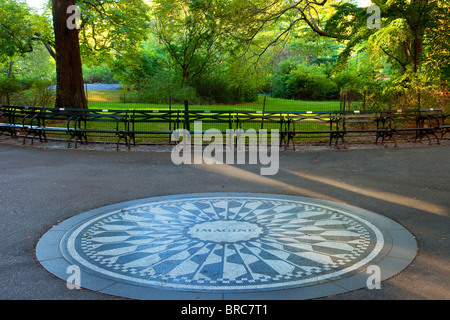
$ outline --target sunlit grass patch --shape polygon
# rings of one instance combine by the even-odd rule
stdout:
[[[273,98],[269,96],[260,95],[257,101],[231,105],[214,104],[204,105],[189,105],[189,110],[222,111],[309,111],[330,111],[339,110],[340,105],[340,101],[310,101],[292,100]],[[90,91],[87,93],[89,103],[88,104],[90,109],[103,109],[126,110],[140,109],[157,110],[185,110],[184,104],[167,104],[163,105],[148,103],[127,103],[122,102],[123,92],[119,90],[115,90],[105,91]]]

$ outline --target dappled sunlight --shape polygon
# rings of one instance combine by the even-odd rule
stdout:
[[[228,165],[224,163],[216,163],[218,164],[210,165],[204,164],[195,166],[200,167],[205,170],[231,178],[242,180],[244,180],[247,182],[254,183],[262,185],[273,188],[278,188],[284,191],[296,194],[297,195],[314,198],[332,201],[337,202],[342,202],[335,198],[326,195],[321,193],[316,192],[287,183],[280,181],[268,176],[263,176],[257,173],[251,172],[237,167],[233,165]],[[260,188],[259,190],[253,190],[256,192],[261,192]]]
[[[448,216],[448,211],[445,207],[411,197],[404,196],[390,192],[386,192],[360,186],[352,185],[338,180],[300,172],[280,168],[280,170],[295,176],[312,181],[324,184],[365,196],[419,210],[446,217]],[[203,169],[231,178],[242,180],[244,181],[281,189],[288,192],[304,196],[338,202],[342,202],[341,200],[328,196],[325,194],[300,187],[280,181],[270,176],[265,176],[239,168],[233,165],[229,165],[222,163],[218,163],[214,165],[203,164],[199,166]]]
[[[89,99],[87,100],[94,102],[107,102],[110,100],[106,97],[95,96],[93,97],[89,97]]]
[[[310,174],[302,172],[298,172],[286,169],[281,169],[281,170],[293,175],[306,179],[328,185],[345,190],[358,194],[369,197],[416,209],[442,216],[448,216],[448,210],[444,207],[410,197],[404,196],[390,192],[385,192],[346,183],[333,179]]]
[[[120,97],[121,91],[115,90],[98,90],[96,91],[87,91],[86,93],[88,101],[89,102],[102,102],[106,103],[111,102],[109,103],[116,102],[114,103],[120,102]]]

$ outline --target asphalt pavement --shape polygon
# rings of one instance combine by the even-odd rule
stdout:
[[[34,147],[11,142],[2,137],[0,145],[0,300],[113,300],[118,298],[85,290],[69,290],[64,282],[52,275],[39,264],[35,256],[35,248],[40,238],[55,225],[82,212],[125,201],[167,195],[214,192],[235,192],[270,193],[301,196],[337,202],[376,212],[401,224],[415,236],[419,249],[416,258],[405,270],[383,282],[379,290],[364,289],[326,298],[328,300],[419,300],[450,300],[450,185],[450,144],[434,145],[423,144],[394,147],[352,147],[346,150],[327,148],[301,148],[296,151],[281,151],[279,172],[273,176],[260,176],[260,165],[174,165],[168,148],[133,151],[113,151],[115,146],[104,146],[92,149],[66,149],[64,144],[59,146],[36,143]]]

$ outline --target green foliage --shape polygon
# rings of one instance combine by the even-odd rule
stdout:
[[[429,1],[423,0],[372,0],[381,10],[381,29],[368,29],[367,24],[368,15],[365,8],[359,8],[355,5],[343,2],[335,5],[336,12],[327,22],[325,29],[328,33],[335,36],[345,44],[344,50],[340,53],[337,63],[333,68],[338,86],[341,78],[347,78],[351,75],[346,71],[356,52],[365,52],[369,61],[359,67],[358,74],[363,75],[361,83],[356,85],[368,92],[371,100],[388,107],[407,108],[412,108],[420,105],[421,92],[425,91],[434,92],[441,90],[445,91],[446,82],[450,77],[450,70],[448,66],[450,43],[450,13],[448,0]],[[353,83],[352,79],[345,79],[346,82]]]
[[[18,96],[16,96],[16,104],[30,106],[49,107],[53,107],[55,102],[55,90],[49,88],[51,81],[47,80],[36,80],[34,79],[29,89],[24,91]]]
[[[9,99],[11,95],[21,90],[22,88],[20,84],[14,77],[6,76],[0,76],[0,97],[2,101],[2,103],[10,103]]]
[[[251,102],[256,100],[258,96],[256,89],[253,85],[250,77],[246,83],[240,84],[228,74],[224,73],[225,74],[216,74],[203,78],[195,84],[199,96],[205,103],[228,104],[235,104],[243,102]]]
[[[125,95],[124,100],[129,101],[151,103],[168,103],[173,79],[173,75],[167,65],[167,58],[162,48],[158,44],[155,39],[151,38],[145,42],[134,52],[127,52],[118,56],[116,60],[112,63],[111,70],[114,74],[114,79],[131,90],[131,93]]]
[[[33,19],[31,15],[28,7],[25,1],[0,0],[0,61],[4,62],[18,54],[22,54],[31,50],[31,46],[32,36],[34,33]]]
[[[361,93],[366,92],[369,101],[395,105],[415,106],[419,92],[443,90],[450,85],[450,6],[448,0],[373,0],[381,9],[382,29],[369,29],[366,24],[370,13],[348,1],[328,0],[324,6],[318,1],[313,2],[276,0],[152,0],[150,7],[147,0],[78,0],[82,15],[80,40],[84,79],[89,83],[107,83],[120,82],[131,91],[122,92],[126,101],[153,103],[182,103],[185,99],[195,104],[234,104],[256,100],[260,92],[272,92],[273,96],[287,99],[318,100],[338,99],[340,90],[355,90]],[[39,81],[54,78],[55,70],[54,62],[42,44],[54,45],[48,5],[46,14],[40,15],[30,10],[25,0],[0,0],[0,72],[5,75],[9,70],[9,62],[13,62],[12,76],[0,78],[1,93],[2,97],[32,104],[46,103],[46,86]],[[36,94],[38,102],[32,100],[30,94]]]
[[[55,91],[49,88],[51,81],[47,79],[38,79],[26,77],[17,78],[13,76],[0,76],[0,103],[29,106],[37,106],[50,107],[54,105]]]
[[[44,79],[51,80],[56,77],[55,68],[55,63],[54,59],[50,56],[44,46],[41,42],[34,43],[33,51],[19,56],[15,57],[11,60],[13,63],[11,70],[13,74],[20,77],[25,76],[28,78],[37,79]],[[6,72],[10,69],[9,63],[6,63],[2,69]]]
[[[290,61],[285,61],[280,66],[279,71],[274,78],[273,96],[277,98],[303,100],[332,100],[338,98],[338,87],[334,81],[325,74],[323,68],[319,66],[311,66],[304,64],[295,64]]]
[[[205,74],[211,71],[217,64],[225,59],[226,51],[223,46],[224,33],[223,26],[216,16],[216,11],[220,11],[221,0],[193,0],[187,1],[177,0],[173,1],[161,0],[154,0],[152,13],[155,21],[152,31],[165,47],[167,54],[171,57],[170,61],[172,70],[179,75],[182,87],[187,86],[191,86],[193,81],[197,81]]]
[[[182,87],[177,90],[176,90],[172,93],[171,94],[171,101],[177,104],[181,104],[185,101],[187,101],[191,104],[200,104],[201,102],[197,95],[197,93],[195,89],[191,87]]]
[[[46,16],[40,16],[29,8],[25,0],[0,0],[0,63],[13,60],[15,56],[20,56],[33,51],[33,47],[37,41],[48,41],[50,36],[49,22]]]
[[[432,79],[439,84],[439,82],[447,83],[447,88],[450,88],[450,6],[450,0],[439,0],[435,9],[433,17],[429,23],[430,25],[430,32],[426,34],[424,41],[425,49],[425,58],[422,66],[425,73]]]
[[[146,39],[148,33],[149,7],[144,0],[78,0],[76,4],[80,6],[81,14],[80,46],[83,59],[86,64],[99,64],[109,61],[114,60],[117,54],[121,54],[138,49],[142,41]]]
[[[150,82],[154,79],[156,75],[167,77],[168,75],[164,75],[166,68],[166,58],[162,50],[155,41],[149,40],[141,45],[136,51],[129,51],[117,57],[117,58],[112,64],[111,70],[115,73],[117,79],[121,81],[124,84],[136,90],[142,90]]]
[[[105,64],[101,64],[103,65],[95,66],[83,66],[83,74],[84,82],[87,83],[98,83],[111,84],[116,83],[116,81],[114,77],[114,74],[109,66]]]

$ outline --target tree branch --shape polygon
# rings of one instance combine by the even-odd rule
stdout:
[[[44,41],[44,39],[42,39],[42,34],[38,32],[37,32],[33,35],[38,38],[33,38],[33,40],[37,40],[42,42],[43,46],[44,45],[48,52],[55,61],[56,61],[56,54],[53,48],[51,47],[49,42]]]
[[[402,67],[405,71],[406,69],[406,65],[399,59],[388,52],[384,48],[380,46],[380,49],[389,57],[393,59],[399,63]]]

